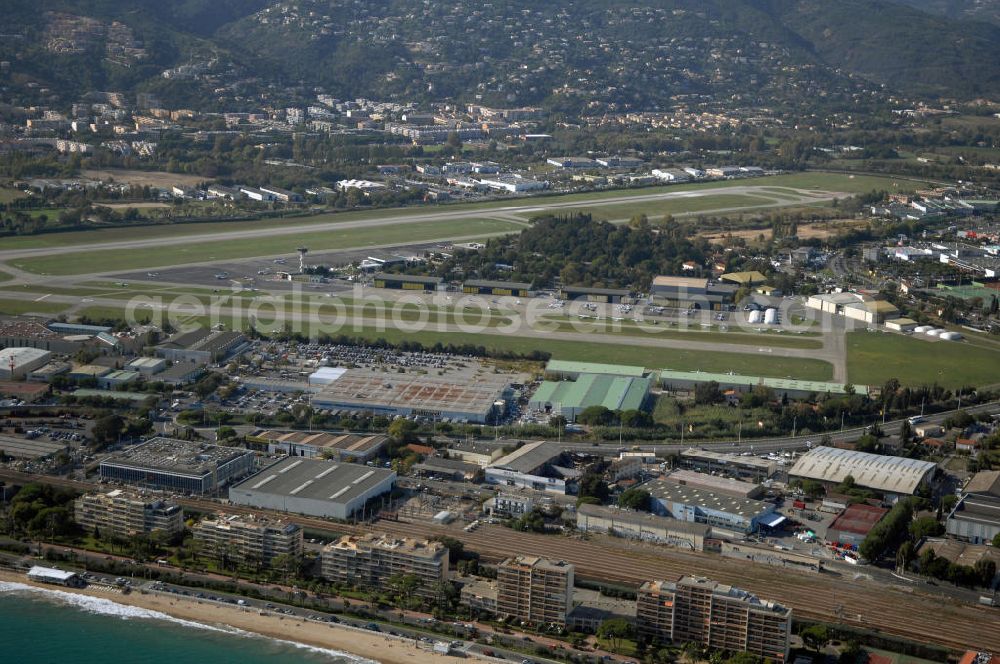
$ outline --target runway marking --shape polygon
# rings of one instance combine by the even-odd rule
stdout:
[[[39,302],[46,299],[46,298],[50,297],[51,293],[47,294],[46,294],[39,297],[34,300],[35,302]]]

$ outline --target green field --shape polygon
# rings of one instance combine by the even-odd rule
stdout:
[[[13,278],[12,275],[9,274],[5,272],[0,271],[0,282],[4,282],[9,281]]]
[[[934,341],[888,333],[872,333],[859,331],[849,333],[847,339],[848,361],[848,376],[854,384],[880,385],[892,378],[896,378],[904,385],[916,386],[936,383],[949,388],[971,385],[983,386],[1000,383],[1000,351],[995,351],[961,342]]]
[[[25,193],[19,190],[7,187],[0,187],[0,203],[5,204],[18,199],[26,197]]]
[[[0,315],[19,315],[29,313],[52,314],[59,313],[69,308],[71,305],[63,303],[42,301],[39,302],[18,300],[0,299]]]
[[[510,222],[497,220],[472,218],[367,228],[354,228],[341,231],[329,231],[291,235],[287,237],[252,238],[207,244],[191,244],[172,246],[168,248],[148,248],[120,250],[85,251],[44,257],[15,260],[12,264],[22,269],[40,274],[63,275],[101,273],[127,270],[148,269],[192,263],[230,260],[295,252],[296,247],[305,245],[315,252],[320,251],[429,241],[454,237],[480,237],[486,235],[520,230],[523,226]]]
[[[597,220],[623,220],[642,214],[654,219],[667,214],[675,215],[696,212],[734,208],[748,208],[762,206],[779,205],[783,202],[773,195],[767,198],[749,195],[723,194],[715,194],[698,197],[671,199],[574,208],[576,212],[590,214]]]
[[[132,240],[139,238],[177,238],[239,230],[274,228],[291,225],[312,224],[325,224],[423,214],[470,212],[474,213],[519,205],[530,207],[562,204],[706,189],[738,187],[760,187],[765,196],[768,188],[794,188],[817,191],[862,193],[877,189],[905,191],[921,187],[923,183],[915,180],[861,175],[852,176],[839,173],[806,172],[752,179],[697,183],[573,194],[547,195],[470,204],[464,203],[375,210],[366,210],[250,221],[179,223],[134,227],[64,232],[4,239],[4,248],[11,250],[67,246],[78,244]],[[654,213],[670,213],[664,200]],[[730,206],[713,204],[714,208]]]
[[[696,325],[686,329],[677,329],[667,326],[640,326],[627,322],[613,323],[603,320],[598,322],[582,321],[575,324],[553,321],[543,326],[535,326],[544,329],[551,329],[554,322],[557,327],[554,331],[565,332],[586,332],[593,329],[593,334],[657,338],[743,345],[753,345],[792,348],[813,349],[822,348],[822,342],[814,338],[809,338],[804,335],[760,334],[749,332],[723,332],[714,327],[705,330]]]

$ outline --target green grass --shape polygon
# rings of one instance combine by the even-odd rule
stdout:
[[[521,225],[501,220],[471,218],[395,225],[290,235],[286,238],[251,238],[226,242],[180,245],[167,248],[148,248],[124,250],[87,251],[12,261],[13,265],[25,270],[41,274],[63,275],[84,274],[155,268],[202,262],[232,260],[294,252],[296,247],[306,245],[314,252],[319,251],[437,240],[460,236],[472,237],[521,230]]]
[[[760,187],[765,196],[768,188],[794,188],[810,190],[852,193],[863,193],[876,189],[906,191],[918,188],[924,183],[914,180],[862,175],[852,176],[840,173],[807,172],[752,179],[698,183],[574,194],[547,195],[470,204],[466,203],[373,210],[365,210],[252,221],[169,223],[147,226],[65,232],[42,235],[4,238],[4,249],[13,250],[68,246],[85,243],[109,242],[151,238],[167,238],[190,237],[208,233],[220,233],[306,224],[325,224],[423,214],[490,211],[514,205],[535,206],[558,205],[615,198],[732,187]],[[662,214],[670,211],[664,200],[658,210]]]
[[[0,187],[0,203],[4,204],[26,197],[25,193],[16,189],[5,187]]]
[[[589,207],[573,208],[574,211],[590,214],[596,219],[607,220],[627,219],[637,215],[644,214],[651,218],[657,218],[667,214],[673,215],[723,209],[756,207],[781,203],[775,198],[766,198],[748,195],[722,194],[716,194],[699,197],[670,199]]]
[[[9,274],[5,272],[0,271],[0,282],[4,282],[9,281],[13,279],[12,275]]]
[[[568,332],[593,330],[593,334],[602,334],[684,340],[711,343],[721,343],[791,348],[816,349],[822,348],[822,341],[806,338],[802,335],[762,334],[735,332],[722,332],[715,328],[705,329],[695,326],[687,330],[675,329],[665,326],[654,326],[648,325],[641,327],[626,321],[617,323],[602,321],[581,321],[575,324],[567,322],[559,322],[555,331]],[[552,329],[551,322],[542,329]]]
[[[898,379],[903,385],[916,386],[937,383],[948,388],[970,385],[991,385],[1000,382],[1000,352],[960,342],[935,341],[895,334],[860,332],[848,333],[847,343],[848,357],[848,376],[852,383],[878,386],[892,378]]]
[[[29,313],[54,314],[59,313],[69,308],[71,305],[63,303],[42,301],[38,302],[23,300],[16,300],[0,299],[0,315],[19,315]]]

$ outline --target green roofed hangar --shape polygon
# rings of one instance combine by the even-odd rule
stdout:
[[[587,373],[579,375],[575,381],[543,381],[529,402],[529,409],[559,414],[574,422],[579,413],[590,407],[601,406],[613,411],[641,410],[645,405],[652,382],[651,378]]]
[[[685,390],[704,383],[715,381],[722,390],[734,390],[738,392],[748,392],[758,385],[772,389],[778,394],[787,394],[789,398],[803,398],[813,394],[824,394],[841,395],[845,394],[845,385],[838,383],[775,378],[719,373],[660,370],[659,374],[661,385],[668,390]],[[853,385],[857,394],[866,394],[870,388],[864,385]]]

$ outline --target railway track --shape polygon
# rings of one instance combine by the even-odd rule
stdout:
[[[917,591],[907,592],[875,582],[849,578],[835,572],[818,574],[754,564],[743,565],[732,559],[607,538],[584,539],[519,532],[496,526],[483,526],[472,532],[432,524],[381,520],[374,524],[346,524],[319,518],[234,505],[203,498],[178,497],[178,504],[197,511],[281,517],[310,530],[355,534],[376,531],[401,536],[424,538],[437,535],[454,537],[488,561],[496,563],[516,552],[560,559],[573,563],[580,578],[636,586],[653,579],[671,579],[687,574],[702,575],[724,583],[733,584],[791,607],[798,617],[848,625],[924,643],[931,643],[959,650],[974,649],[1000,652],[1000,612]],[[0,479],[22,482],[33,481],[84,491],[103,488],[101,484],[37,475],[31,475],[0,469]]]

